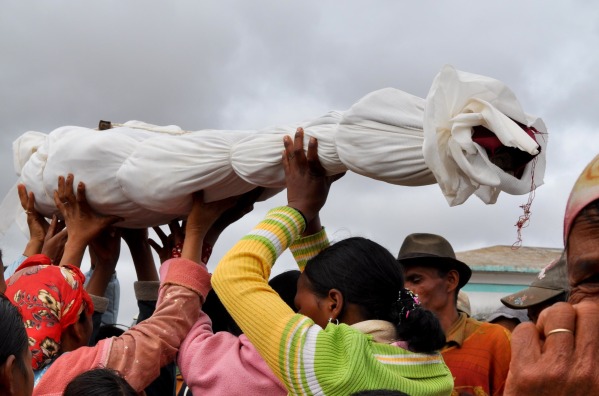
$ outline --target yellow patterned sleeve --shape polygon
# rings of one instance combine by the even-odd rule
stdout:
[[[287,207],[281,207],[270,210],[265,219],[235,245],[220,261],[212,277],[212,285],[224,305],[238,325],[254,345],[276,375],[281,376],[279,370],[279,345],[287,324],[292,320],[294,313],[289,307],[268,284],[272,266],[285,249],[300,236],[306,226],[303,217],[297,210]]]

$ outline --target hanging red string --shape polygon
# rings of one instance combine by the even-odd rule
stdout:
[[[512,249],[515,250],[522,246],[522,229],[528,227],[530,221],[531,213],[531,206],[535,196],[536,186],[534,176],[535,167],[537,162],[537,156],[532,160],[531,171],[531,188],[528,197],[527,203],[519,206],[523,209],[523,214],[519,216],[518,222],[514,225],[517,227],[517,239],[512,246]]]

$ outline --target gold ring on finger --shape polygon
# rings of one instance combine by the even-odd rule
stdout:
[[[569,333],[573,335],[574,333],[573,331],[565,328],[556,328],[556,329],[549,331],[546,335],[546,337],[548,337],[553,334],[562,333]]]

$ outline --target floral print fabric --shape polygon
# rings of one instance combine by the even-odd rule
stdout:
[[[29,340],[29,344],[32,354],[32,366],[35,371],[41,369],[60,354],[60,343],[63,330],[77,321],[84,309],[90,316],[93,312],[93,304],[89,295],[84,288],[85,277],[78,267],[70,266],[55,266],[50,264],[50,259],[44,255],[34,255],[23,262],[13,276],[9,278],[6,295],[21,311]]]

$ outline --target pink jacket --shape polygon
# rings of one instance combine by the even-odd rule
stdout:
[[[226,332],[213,333],[211,319],[202,311],[200,317],[181,345],[177,361],[179,368],[186,383],[194,395],[242,395],[246,396],[287,395],[287,390],[272,372],[255,348],[244,334],[238,337]]]
[[[181,343],[199,316],[201,304],[210,289],[210,276],[205,266],[182,258],[168,260],[160,268],[162,282],[156,309],[153,316],[128,330],[121,336],[100,341],[95,347],[81,347],[76,350],[62,355],[51,365],[34,390],[33,395],[61,395],[69,382],[78,375],[88,370],[100,367],[110,368],[119,371],[134,389],[140,392],[159,376],[160,368],[174,360]]]

